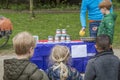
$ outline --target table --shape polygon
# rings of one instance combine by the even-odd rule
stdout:
[[[96,50],[94,46],[95,43],[93,42],[79,42],[81,41],[77,42],[73,41],[74,42],[70,42],[56,43],[37,43],[37,45],[35,49],[34,54],[31,59],[31,62],[35,63],[38,67],[44,70],[46,70],[48,68],[49,64],[49,56],[51,52],[51,49],[56,45],[64,45],[68,47],[72,53],[73,52],[75,51],[72,49],[76,49],[72,47],[75,46],[81,46],[86,45],[86,47],[87,55],[82,57],[72,57],[72,61],[71,64],[72,62],[71,66],[75,67],[79,72],[84,73],[85,71],[85,70],[87,63],[91,56],[94,56],[96,54]],[[77,53],[81,53],[83,52],[79,52]]]

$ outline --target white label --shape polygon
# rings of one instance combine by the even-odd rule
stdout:
[[[86,57],[87,57],[87,46],[85,45],[75,45],[71,46],[72,59],[73,58]]]

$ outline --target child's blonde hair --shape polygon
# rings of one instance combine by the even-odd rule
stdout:
[[[70,52],[68,48],[68,47],[60,45],[55,45],[57,46],[53,47],[52,51],[51,56],[50,56],[52,60],[55,64],[53,67],[53,70],[55,70],[59,68],[60,70],[60,80],[66,80],[66,79],[68,76],[68,69],[66,64],[68,61],[70,56]]]
[[[111,2],[108,0],[103,0],[99,5],[100,10],[101,8],[105,8],[109,10],[110,10],[111,6],[112,6],[112,2]]]
[[[16,35],[13,39],[13,46],[17,55],[23,55],[27,53],[30,49],[31,47],[34,48],[35,46],[35,40],[33,36],[29,33],[25,31],[26,32],[21,32]]]

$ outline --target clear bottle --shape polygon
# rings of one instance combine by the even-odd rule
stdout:
[[[33,36],[37,44],[39,41],[39,37],[36,35]]]
[[[70,42],[71,40],[70,41],[70,36],[68,35],[66,35],[66,42]]]
[[[60,38],[61,40],[60,39],[61,42],[65,42],[65,36],[61,36]]]
[[[60,29],[56,29],[56,35],[54,36],[59,36],[60,38],[61,34],[61,30]]]
[[[48,42],[53,42],[54,40],[53,41],[53,36],[48,36]]]
[[[67,34],[66,29],[62,29],[62,36],[66,36]]]
[[[59,36],[55,36],[54,38],[54,42],[60,42],[60,37]]]

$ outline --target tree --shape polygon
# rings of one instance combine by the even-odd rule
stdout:
[[[60,2],[60,0],[56,0],[57,6]]]
[[[30,13],[32,18],[36,17],[35,16],[33,9],[33,0],[30,0]]]

